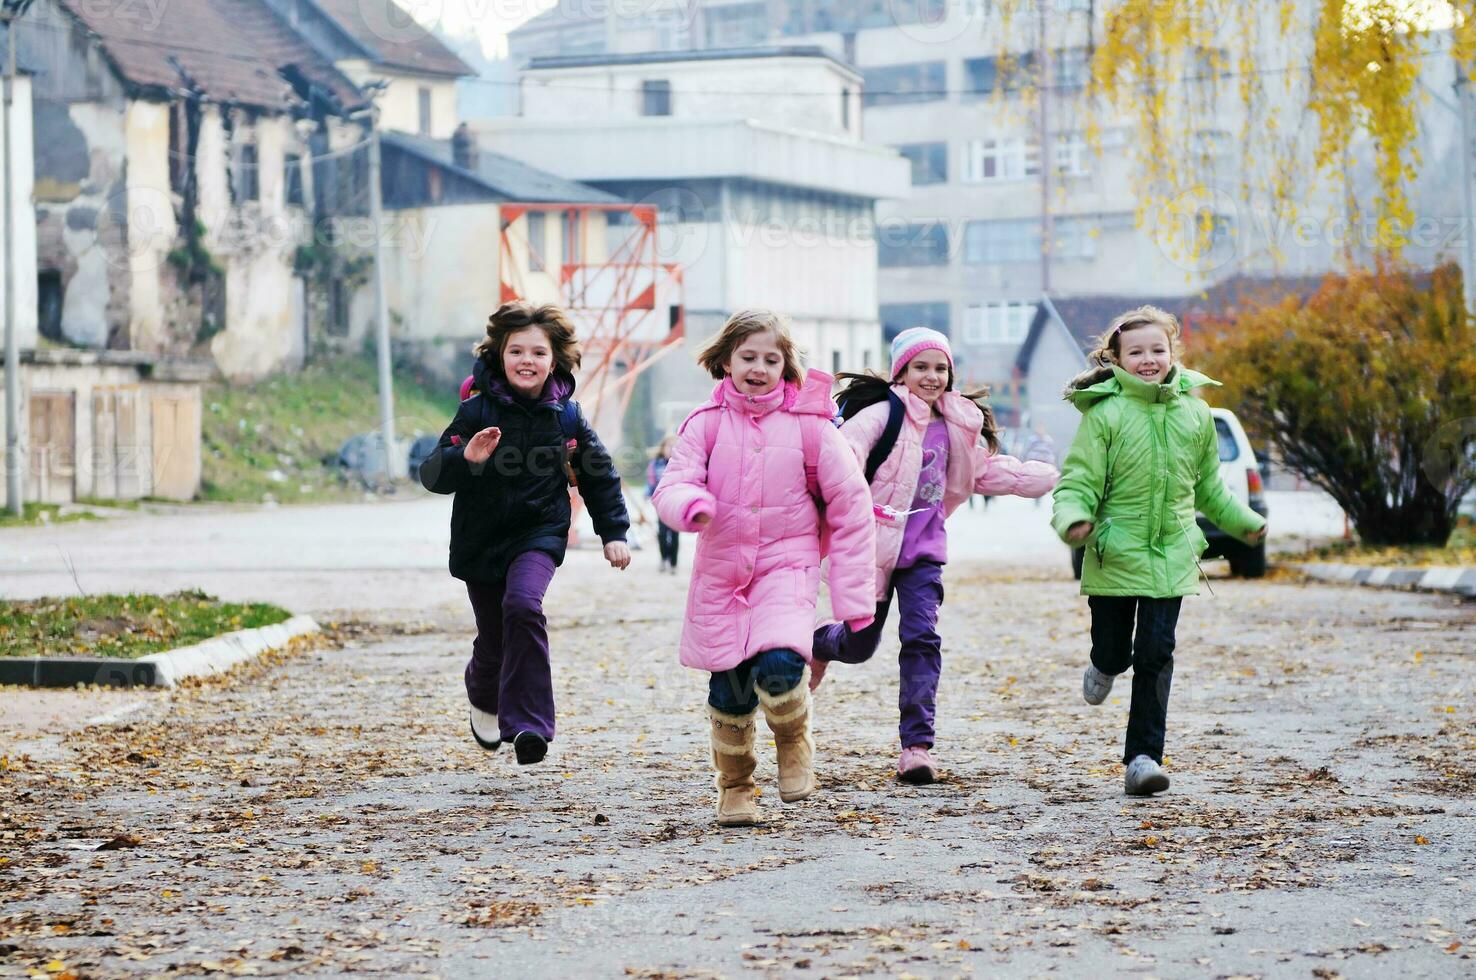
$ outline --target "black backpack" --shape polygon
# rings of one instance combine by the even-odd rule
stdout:
[[[888,418],[878,442],[873,447],[868,455],[864,470],[868,485],[872,482],[878,469],[895,447],[903,421],[905,406],[897,393],[887,386],[886,395],[889,410]],[[853,393],[849,397],[843,392],[839,403],[841,420],[849,420],[862,410],[878,403],[879,399],[869,398]]]

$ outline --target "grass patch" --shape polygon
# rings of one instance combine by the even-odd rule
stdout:
[[[60,504],[26,503],[23,505],[24,515],[16,515],[7,508],[0,512],[0,527],[41,526],[78,521],[99,519],[96,515],[83,511],[74,511],[64,514],[60,513]]]
[[[347,355],[308,363],[299,373],[278,375],[249,386],[210,385],[203,394],[202,446],[203,468],[201,497],[206,500],[240,502],[278,501],[283,503],[353,499],[363,495],[364,485],[337,465],[338,450],[350,436],[378,430],[377,374],[373,357]],[[458,405],[457,390],[430,383],[417,373],[406,368],[395,373],[395,428],[398,439],[420,434],[439,434],[452,419]]]
[[[1278,561],[1330,562],[1364,566],[1423,567],[1476,567],[1476,528],[1469,519],[1463,519],[1444,547],[1424,546],[1366,546],[1356,542],[1336,542],[1295,555],[1277,555]]]
[[[133,594],[9,601],[0,601],[0,656],[95,656],[133,658],[192,644],[229,632],[281,623],[290,617],[290,612],[273,605],[224,603],[200,591],[185,591],[166,595]]]

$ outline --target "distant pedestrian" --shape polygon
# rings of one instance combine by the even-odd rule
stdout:
[[[776,742],[780,799],[789,803],[807,798],[815,789],[808,668],[822,553],[828,543],[830,598],[836,613],[862,628],[873,614],[874,535],[869,495],[854,455],[835,427],[830,375],[813,370],[804,376],[784,319],[768,310],[746,310],[734,313],[697,360],[718,382],[709,400],[684,420],[671,461],[653,497],[661,520],[679,530],[700,532],[681,639],[680,662],[710,672],[708,701],[713,759],[717,772],[717,824],[724,826],[751,825],[758,820],[753,773],[757,763],[755,713],[761,704]]]
[[[1058,476],[1054,466],[998,454],[998,429],[982,392],[967,396],[954,389],[953,360],[947,336],[931,329],[915,328],[901,332],[892,344],[891,381],[873,375],[842,375],[850,382],[841,397],[847,419],[840,431],[860,459],[865,459],[876,528],[876,578],[873,584],[874,620],[868,625],[836,622],[821,626],[814,632],[811,688],[818,687],[831,661],[858,663],[871,659],[878,647],[894,593],[899,603],[900,737],[899,779],[919,785],[934,782],[935,702],[942,664],[942,640],[937,630],[938,611],[944,599],[942,575],[947,558],[946,519],[974,493],[1037,497],[1050,491]]]
[[[1042,462],[1054,468],[1059,466],[1059,456],[1055,441],[1049,434],[1044,425],[1038,423],[1034,428],[1031,436],[1026,445],[1023,457],[1026,461]],[[1035,505],[1039,506],[1041,498],[1036,498]]]
[[[1196,522],[1196,509],[1224,531],[1251,545],[1264,540],[1266,520],[1237,499],[1220,478],[1217,435],[1208,406],[1192,392],[1218,383],[1181,365],[1180,328],[1175,316],[1147,305],[1118,316],[1089,359],[1091,367],[1069,384],[1063,395],[1084,414],[1054,494],[1053,526],[1070,546],[1086,546],[1080,584],[1091,609],[1091,659],[1083,678],[1083,697],[1090,705],[1104,702],[1116,676],[1131,667],[1134,673],[1124,753],[1126,794],[1143,797],[1169,788],[1162,764],[1176,627],[1183,596],[1198,592],[1198,560],[1207,542]]]
[[[478,632],[465,673],[473,739],[490,752],[509,739],[520,765],[542,761],[556,730],[544,596],[557,566],[563,561],[572,519],[570,485],[576,482],[613,568],[626,569],[631,559],[625,539],[629,525],[619,477],[608,453],[572,398],[580,352],[573,325],[558,307],[510,301],[489,317],[485,338],[477,345],[472,384],[433,454],[421,465],[421,482],[434,493],[455,493],[451,521],[450,572],[466,582]]]
[[[680,540],[679,532],[662,521],[658,515],[657,539],[660,559],[659,571],[675,575],[677,571]],[[647,498],[653,497],[656,489],[667,468],[676,443],[676,437],[668,434],[658,445],[647,468]]]

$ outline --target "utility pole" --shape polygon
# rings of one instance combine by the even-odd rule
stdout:
[[[1037,94],[1039,105],[1038,157],[1040,172],[1041,202],[1041,292],[1043,297],[1049,296],[1051,289],[1051,263],[1053,244],[1053,219],[1050,200],[1054,155],[1050,137],[1048,101],[1052,83],[1052,58],[1047,36],[1047,27],[1051,4],[1050,0],[1037,0],[1039,53],[1037,59],[1038,73]]]
[[[1462,66],[1457,64],[1455,86],[1458,113],[1461,121],[1461,139],[1460,156],[1462,168],[1464,258],[1462,274],[1465,307],[1469,316],[1476,316],[1476,211],[1473,207],[1473,159],[1473,148],[1468,95],[1470,88],[1470,82]]]
[[[0,113],[0,124],[3,128],[3,162],[0,166],[0,190],[4,196],[4,312],[7,506],[17,516],[23,514],[23,470],[20,449],[20,369],[16,317],[15,288],[15,252],[12,141],[13,96],[14,80],[17,72],[15,31],[16,21],[30,5],[31,0],[5,0],[0,6],[0,22],[4,25],[8,50],[3,80],[3,109]]]
[[[386,479],[393,480],[398,474],[395,452],[393,381],[385,279],[384,274],[385,259],[382,196],[380,136],[377,105],[371,105],[367,110],[369,125],[369,203],[374,235],[374,299],[380,416]]]

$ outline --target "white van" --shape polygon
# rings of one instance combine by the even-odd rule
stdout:
[[[1257,513],[1265,517],[1268,513],[1265,495],[1265,476],[1243,427],[1232,411],[1222,408],[1211,408],[1218,440],[1221,477],[1230,491]],[[1208,542],[1203,558],[1227,558],[1233,575],[1249,578],[1263,577],[1266,570],[1266,544],[1264,540],[1255,547],[1248,546],[1219,529],[1201,514],[1197,516],[1197,522]],[[1072,551],[1073,571],[1079,580],[1085,550],[1079,547]]]

